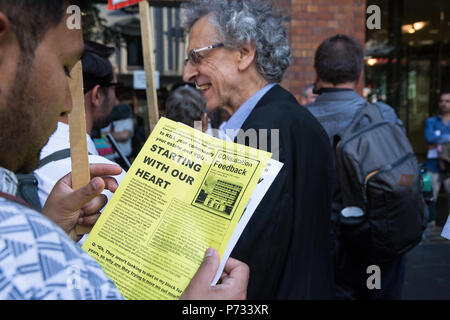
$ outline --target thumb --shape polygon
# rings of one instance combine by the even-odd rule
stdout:
[[[81,208],[87,203],[91,200],[97,196],[103,191],[105,187],[105,181],[101,178],[97,177],[92,179],[89,183],[77,190],[75,190],[71,196],[71,204],[75,209]]]
[[[197,272],[193,279],[204,285],[210,285],[214,278],[219,266],[220,260],[218,252],[214,248],[210,248],[206,251],[204,259]]]

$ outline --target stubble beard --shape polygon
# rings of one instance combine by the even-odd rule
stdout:
[[[27,57],[22,53],[17,69],[16,75],[12,89],[6,99],[5,113],[1,115],[0,123],[1,149],[12,159],[17,162],[13,165],[17,168],[16,172],[26,173],[34,170],[38,166],[41,147],[37,147],[36,139],[35,126],[36,119],[34,117],[33,109],[38,107],[36,104],[36,95],[32,88],[29,88],[29,74],[30,74],[34,57]]]
[[[112,110],[111,103],[110,99],[106,91],[105,96],[105,98],[102,103],[101,110],[104,112],[101,112],[101,116],[94,119],[93,124],[93,129],[97,129],[99,130],[105,128],[109,123],[110,125],[110,115]]]

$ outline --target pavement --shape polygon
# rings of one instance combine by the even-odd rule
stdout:
[[[424,240],[406,255],[406,263],[405,280],[403,290],[403,300],[450,300],[450,241],[440,236],[443,226],[441,225],[429,225],[424,234]]]

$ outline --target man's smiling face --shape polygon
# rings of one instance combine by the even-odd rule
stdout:
[[[201,91],[206,103],[207,109],[212,110],[222,106],[232,106],[237,104],[233,102],[238,91],[238,71],[237,58],[240,51],[227,48],[223,46],[199,52],[200,60],[196,65],[188,61],[185,67],[183,78],[185,82],[195,82],[197,88]],[[188,52],[194,49],[202,48],[216,44],[221,43],[222,39],[217,29],[207,15],[198,20],[191,29],[189,35],[189,43]]]

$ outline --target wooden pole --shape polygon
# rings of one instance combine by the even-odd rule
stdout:
[[[80,60],[75,66],[71,72],[71,79],[69,79],[69,83],[72,99],[73,108],[69,115],[71,159],[72,171],[72,189],[77,190],[90,182],[90,175],[88,157],[86,131],[85,108],[84,102],[83,83],[82,65]],[[90,228],[77,224],[76,229],[77,234],[82,235],[90,232]]]
[[[139,3],[141,30],[143,53],[144,65],[146,76],[146,83],[147,91],[146,89],[149,118],[150,132],[159,120],[159,115],[157,98],[155,74],[154,47],[153,49],[153,20],[150,15],[150,7],[148,1],[143,1]]]

